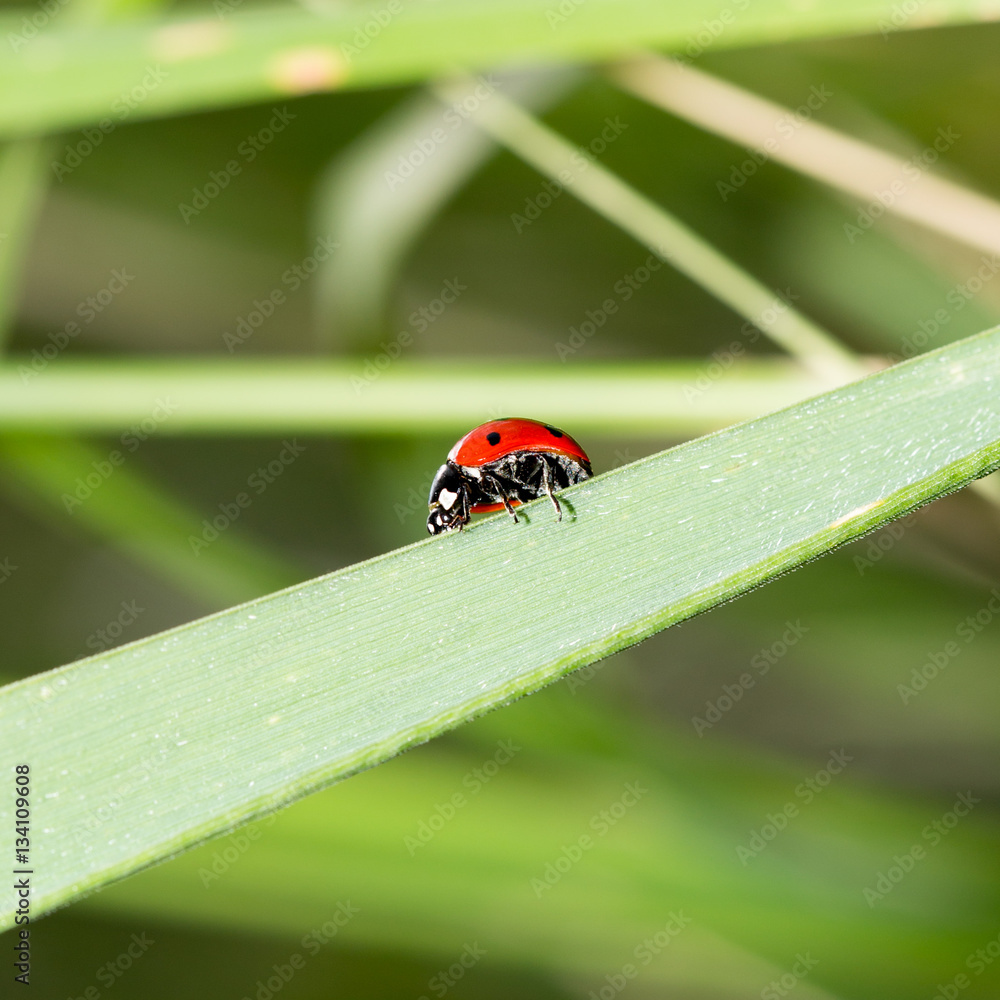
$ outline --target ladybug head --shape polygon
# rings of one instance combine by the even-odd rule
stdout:
[[[431,486],[429,497],[429,512],[427,527],[430,534],[434,535],[464,526],[469,521],[468,485],[458,468],[449,462],[441,466],[435,476]]]

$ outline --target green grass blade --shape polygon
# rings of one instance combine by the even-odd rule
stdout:
[[[364,30],[384,8],[383,3],[343,4],[320,13],[288,5],[243,12],[234,0],[231,13],[193,16],[185,12],[160,20],[94,29],[55,22],[7,55],[0,66],[0,135],[21,135],[80,126],[108,115],[116,100],[136,87],[146,88],[134,117],[147,117],[286,98],[292,94],[343,87],[366,87],[426,80],[461,68],[474,72],[505,64],[606,59],[651,47],[679,52],[704,50],[705,23],[719,19],[718,0],[701,0],[669,5],[656,0],[589,0],[561,22],[551,19],[556,6],[523,0],[471,4],[463,0],[406,3],[381,31]],[[804,7],[785,0],[757,0],[706,42],[712,49],[877,31],[881,23],[891,23],[893,4],[861,0],[819,0]],[[988,20],[992,12],[978,0],[940,0],[934,7],[935,24]],[[925,26],[927,18],[904,18],[902,28]],[[20,19],[15,13],[5,21],[13,27]]]
[[[626,430],[650,433],[697,433],[753,417],[821,392],[824,384],[782,359],[749,360],[729,369],[711,361],[631,364],[549,365],[449,363],[397,360],[386,366],[387,357],[377,355],[363,363],[296,358],[128,361],[91,361],[64,357],[33,378],[32,357],[14,358],[0,369],[0,430],[67,431],[120,434],[123,427],[144,421],[166,400],[173,409],[160,434],[298,432],[414,433],[429,430],[451,432],[482,420],[484,412],[534,412],[540,399],[566,423],[602,432]]]
[[[1000,251],[1000,205],[996,200],[923,168],[918,185],[909,180],[915,168],[911,161],[815,121],[799,121],[794,142],[777,141],[775,123],[794,119],[795,112],[711,75],[667,59],[647,58],[611,67],[609,78],[640,98],[748,149],[765,148],[770,158],[860,200],[863,205],[879,204],[888,212],[917,223],[940,234],[994,254]],[[883,192],[904,178],[909,179],[904,186],[905,197],[886,198]],[[954,144],[959,134],[943,130],[934,140]],[[920,156],[923,152],[914,144],[913,155]],[[854,243],[861,230],[849,241]]]
[[[463,534],[432,539],[176,629],[13,685],[0,692],[2,757],[32,764],[35,831],[34,914],[41,913],[366,767],[775,577],[1000,466],[1000,330],[992,330],[762,419],[688,443],[565,491],[565,520],[556,523],[547,500],[525,508],[517,525],[497,516]],[[13,829],[13,799],[0,802],[0,823]],[[9,900],[1,924],[12,921]]]
[[[675,217],[595,160],[581,157],[578,148],[497,92],[476,111],[474,121],[501,143],[626,232],[758,328],[810,370],[834,384],[862,374],[852,354],[831,335],[776,294]],[[472,92],[475,83],[450,82],[434,88],[445,103],[460,101]]]
[[[16,310],[18,285],[29,239],[48,184],[47,163],[52,148],[47,141],[36,139],[24,139],[8,143],[0,150],[0,347],[5,347]]]

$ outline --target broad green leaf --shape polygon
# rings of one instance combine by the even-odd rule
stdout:
[[[938,0],[923,7],[919,18],[894,15],[894,3],[865,0],[818,0],[807,5],[791,0],[758,0],[723,23],[717,0],[702,0],[670,5],[654,0],[590,0],[561,15],[559,5],[527,0],[469,4],[466,0],[412,0],[393,13],[383,2],[337,5],[322,13],[289,6],[242,10],[242,0],[217,0],[210,15],[176,14],[167,19],[98,28],[69,25],[56,20],[27,35],[17,29],[32,7],[5,17],[6,34],[18,39],[0,66],[0,136],[80,126],[122,112],[131,119],[285,98],[303,92],[415,82],[461,69],[480,72],[503,64],[608,59],[651,46],[696,57],[710,49],[878,31],[881,26],[911,28],[988,19],[992,11],[979,0]]]
[[[547,500],[526,507],[516,525],[500,515],[463,533],[435,538],[99,656],[14,684],[0,693],[3,759],[32,764],[35,828],[46,832],[35,844],[34,913],[43,912],[376,763],[787,571],[1000,466],[1000,330],[992,330],[764,418],[694,441],[566,490],[563,521],[557,523]],[[0,823],[11,829],[13,800],[0,801]]]

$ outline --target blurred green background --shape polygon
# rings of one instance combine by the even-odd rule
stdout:
[[[34,927],[34,995],[48,997],[484,997],[882,998],[995,997],[1000,990],[997,776],[998,704],[1000,533],[996,506],[967,490],[753,593],[246,829],[95,894]],[[551,379],[617,362],[706,360],[738,339],[743,320],[668,266],[660,267],[579,350],[562,360],[557,348],[648,254],[638,243],[566,195],[519,232],[511,217],[542,190],[542,177],[503,150],[466,173],[428,159],[421,169],[441,183],[441,204],[405,245],[396,268],[372,232],[386,284],[359,314],[349,315],[352,244],[343,191],[362,226],[385,226],[375,208],[349,198],[380,181],[368,138],[417,98],[413,87],[309,96],[117,126],[67,173],[83,131],[55,135],[39,153],[45,185],[17,279],[8,364],[25,363],[120,271],[130,277],[54,361],[288,356],[353,359],[361,373],[395,339],[406,361],[527,362]],[[137,444],[95,504],[70,512],[61,498],[130,431],[84,439],[5,432],[0,447],[0,549],[5,681],[18,679],[423,538],[425,484],[465,425],[430,434],[399,424],[375,434],[172,433],[169,417]],[[747,152],[627,96],[592,69],[526,85],[549,125],[585,147],[611,119],[626,126],[599,159],[861,354],[891,354],[941,307],[949,316],[928,349],[1000,321],[1000,283],[986,283],[957,310],[948,297],[981,266],[980,252],[887,218],[851,244],[843,234],[859,204],[770,162],[724,199],[717,189]],[[944,127],[959,135],[936,167],[942,175],[999,198],[1000,26],[979,25],[701,53],[697,66],[792,108],[820,84],[832,92],[816,119],[904,156],[927,147]],[[206,560],[169,553],[280,455],[291,437],[303,448],[261,491]],[[600,471],[677,443],[670,426],[631,436],[594,427],[579,433]],[[282,276],[309,256],[321,236],[340,243],[332,261],[294,291]],[[181,207],[234,157],[242,168],[203,210],[185,220]],[[225,339],[276,288],[288,297],[240,344]],[[249,162],[240,145],[271,122],[277,108],[288,122]],[[541,386],[533,415],[562,425]],[[436,301],[449,282],[462,293],[438,312]],[[31,188],[4,175],[20,208]],[[481,655],[496,655],[504,636],[485,636]],[[916,691],[911,673],[924,667],[932,679]]]

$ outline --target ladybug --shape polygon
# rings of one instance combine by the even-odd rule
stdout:
[[[486,422],[468,433],[455,444],[434,477],[429,494],[428,532],[433,535],[466,526],[472,513],[483,513],[505,509],[517,523],[514,506],[548,494],[561,521],[562,512],[554,491],[587,480],[593,474],[588,456],[581,446],[565,432],[551,425],[526,418],[503,418]]]

